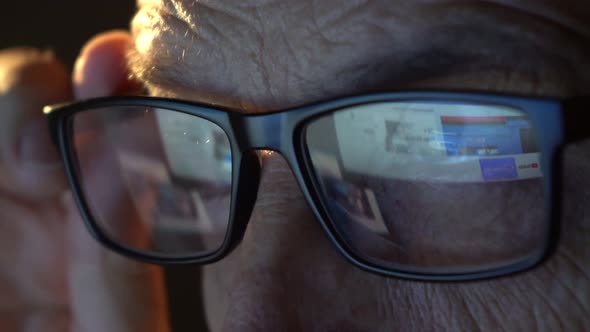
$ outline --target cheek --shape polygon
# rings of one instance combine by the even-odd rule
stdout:
[[[209,328],[213,331],[217,331],[221,330],[224,318],[222,317],[227,309],[227,303],[228,299],[227,295],[231,279],[233,279],[234,272],[230,269],[221,267],[225,264],[223,261],[213,265],[204,267],[203,270],[202,290],[205,312]]]
[[[590,232],[590,191],[587,189],[590,188],[590,139],[580,143],[570,145],[564,149],[563,158],[563,170],[562,175],[563,190],[562,232],[561,234],[562,242],[576,247],[576,251],[583,252],[590,255],[590,250],[587,243]]]
[[[210,328],[214,331],[234,328],[241,331],[252,330],[284,330],[290,328],[297,330],[361,330],[374,329],[383,325],[384,318],[379,301],[380,287],[386,284],[387,280],[362,271],[349,264],[333,247],[308,209],[306,203],[299,198],[280,202],[268,195],[262,194],[242,242],[226,259],[204,268],[203,292],[207,317]]]
[[[450,184],[438,183],[415,183],[400,181],[389,181],[385,183],[378,183],[377,194],[390,239],[402,246],[409,256],[409,263],[431,266],[450,264],[464,265],[507,260],[526,255],[542,245],[546,227],[543,187],[541,179],[534,179],[510,182]]]

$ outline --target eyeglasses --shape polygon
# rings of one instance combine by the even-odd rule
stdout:
[[[205,104],[150,97],[111,97],[46,108],[50,129],[63,158],[73,193],[89,232],[105,246],[129,257],[152,263],[211,263],[224,257],[241,241],[256,200],[261,168],[256,149],[280,152],[287,160],[314,215],[333,244],[354,265],[377,274],[410,279],[448,281],[488,278],[526,270],[545,260],[556,246],[560,208],[560,151],[563,144],[590,137],[585,100],[561,100],[469,93],[439,92],[403,92],[355,96],[269,114],[249,114]]]

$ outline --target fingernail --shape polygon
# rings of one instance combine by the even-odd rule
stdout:
[[[47,121],[46,119],[40,119],[32,122],[26,125],[21,129],[20,136],[20,144],[18,154],[19,161],[28,164],[36,164],[40,166],[52,166],[60,163],[60,159],[56,149],[52,143]]]

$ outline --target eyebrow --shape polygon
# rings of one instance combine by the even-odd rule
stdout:
[[[407,80],[437,78],[448,76],[459,73],[479,72],[483,69],[494,69],[509,72],[517,72],[530,77],[537,76],[541,69],[558,69],[570,76],[577,76],[581,73],[575,64],[585,63],[586,68],[590,68],[587,62],[574,55],[574,50],[580,47],[572,43],[562,40],[563,45],[557,49],[541,45],[535,39],[526,39],[519,35],[513,35],[500,31],[465,25],[439,27],[435,30],[430,30],[424,34],[431,40],[416,52],[406,57],[399,66],[400,70],[395,72],[396,78],[403,82]],[[558,52],[559,49],[567,49],[568,53]],[[450,41],[448,36],[453,36]]]
[[[570,82],[586,82],[580,86],[567,87],[573,91],[590,85],[590,77],[585,77],[590,70],[590,51],[584,46],[587,42],[584,36],[568,30],[565,26],[541,20],[529,27],[514,18],[503,16],[498,23],[498,17],[483,12],[474,14],[469,11],[462,15],[471,15],[467,20],[450,21],[435,26],[421,27],[414,39],[418,42],[410,49],[399,49],[393,56],[372,59],[370,63],[363,64],[368,75],[373,76],[366,79],[375,83],[362,86],[366,91],[357,91],[353,93],[373,92],[381,90],[385,86],[402,86],[406,82],[445,77],[453,74],[475,72],[492,68],[508,73],[517,72],[536,78],[540,69],[552,68],[559,77],[571,77]],[[178,46],[164,43],[163,48],[150,55],[142,54],[135,49],[131,50],[129,59],[132,72],[149,87],[164,93],[174,91],[173,95],[192,95],[210,102],[231,93],[220,87],[216,87],[213,80],[206,80],[206,72],[188,65],[177,56],[168,56],[169,49]],[[344,95],[352,91],[343,91]]]

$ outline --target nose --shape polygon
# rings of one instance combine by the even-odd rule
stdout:
[[[279,153],[264,156],[258,199],[242,242],[231,255],[219,262],[204,269],[204,286],[205,306],[210,327],[214,331],[272,331],[305,330],[304,322],[323,320],[317,316],[322,302],[327,306],[335,300],[331,298],[343,275],[341,271],[350,271],[349,267],[338,254],[322,231],[320,226],[313,216],[292,174],[290,167]]]

